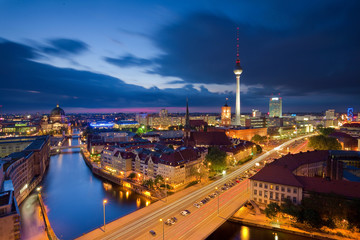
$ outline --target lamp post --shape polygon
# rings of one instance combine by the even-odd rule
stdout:
[[[105,231],[105,204],[107,203],[107,199],[104,199],[103,202],[103,210],[104,224],[104,233]]]
[[[215,189],[217,193],[218,197],[217,196],[218,200],[218,204],[217,211],[217,215],[219,215],[219,193],[217,191],[218,188],[216,186]]]
[[[170,179],[166,178],[165,179],[165,184],[166,198],[166,203],[167,201],[167,181]]]
[[[164,240],[164,223],[163,219],[160,219],[160,222],[162,222],[163,230],[163,240]]]

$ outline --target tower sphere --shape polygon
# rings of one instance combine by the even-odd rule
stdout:
[[[241,75],[242,71],[243,71],[240,65],[241,64],[236,64],[234,70],[234,74],[237,75]]]

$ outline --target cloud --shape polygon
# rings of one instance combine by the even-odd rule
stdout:
[[[196,90],[190,85],[183,89],[159,89],[155,87],[148,89],[140,86],[124,83],[122,80],[112,77],[87,71],[82,71],[66,68],[60,68],[30,60],[35,57],[34,53],[37,50],[22,44],[6,41],[0,42],[0,71],[1,89],[0,100],[6,112],[23,111],[29,111],[43,109],[51,109],[58,101],[63,107],[80,108],[121,108],[144,107],[184,107],[186,97],[190,98],[193,106],[214,106],[214,102],[224,99],[225,95],[210,93],[204,89]]]
[[[153,64],[153,61],[147,59],[141,58],[136,57],[130,54],[127,55],[122,57],[116,58],[104,57],[104,60],[109,63],[119,67],[131,67],[135,66],[140,67],[148,66]]]
[[[175,22],[167,25],[154,35],[154,40],[157,47],[166,53],[154,60],[158,67],[150,71],[161,75],[178,77],[188,83],[197,84],[235,84],[235,78],[232,71],[234,66],[236,54],[235,29],[239,26],[240,57],[243,70],[241,77],[241,83],[250,86],[257,85],[265,87],[252,90],[248,93],[266,96],[279,92],[284,96],[336,95],[340,92],[351,95],[358,99],[360,68],[356,66],[360,52],[360,31],[356,24],[360,21],[358,11],[360,7],[360,2],[352,2],[346,5],[333,1],[315,5],[298,15],[295,8],[292,13],[286,13],[287,18],[293,14],[297,16],[296,22],[291,20],[282,28],[277,28],[261,25],[249,25],[248,23],[238,22],[224,15],[200,12],[186,16]],[[281,16],[283,8],[277,5],[277,10],[273,14]]]
[[[88,50],[90,48],[89,47],[86,43],[79,40],[60,38],[56,38],[58,39],[54,39],[48,40],[48,45],[42,47],[42,51],[47,54],[58,56],[61,56],[74,55],[82,53]]]

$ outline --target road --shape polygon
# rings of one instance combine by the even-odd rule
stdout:
[[[194,219],[203,225],[211,224],[214,218],[213,214],[209,214],[215,210],[213,208],[215,203],[214,199],[194,213],[195,217],[187,216],[187,218],[182,219],[178,216],[180,211],[186,209],[194,209],[193,204],[208,195],[214,192],[215,187],[219,187],[245,172],[246,171],[254,166],[255,164],[264,160],[277,151],[280,150],[298,140],[310,136],[308,135],[292,139],[250,161],[241,166],[240,168],[231,173],[227,174],[220,179],[205,186],[189,194],[169,203],[164,203],[162,206],[150,213],[136,218],[131,218],[130,215],[126,216],[129,220],[125,223],[120,224],[119,220],[115,220],[105,232],[99,229],[84,235],[77,239],[104,239],[108,240],[113,239],[134,239],[138,238],[145,239],[154,239],[148,232],[154,227],[156,227],[157,237],[158,239],[160,233],[162,233],[159,219],[166,219],[170,217],[177,216],[179,222],[169,228],[173,227],[171,231],[167,235],[167,239],[190,239],[185,236],[190,236],[199,228],[199,224],[194,226]],[[220,199],[223,199],[220,205],[226,204],[226,199],[241,197],[241,193],[245,191],[244,196],[246,195],[245,188],[241,188],[248,182],[244,181],[243,183],[239,184],[220,195]],[[140,237],[145,233],[149,236],[145,238]],[[209,229],[209,234],[217,228]],[[184,226],[179,231],[177,226]],[[241,202],[237,203],[239,208],[241,206]],[[222,222],[226,221],[226,218],[222,218]],[[240,188],[242,191],[238,192]],[[119,221],[119,224],[115,223]]]

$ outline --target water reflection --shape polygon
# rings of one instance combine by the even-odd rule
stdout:
[[[103,199],[108,199],[106,217],[106,222],[112,221],[120,217],[128,214],[138,209],[149,205],[150,201],[128,189],[124,189],[119,186],[112,184],[94,176],[83,160],[79,149],[69,149],[70,153],[51,156],[50,165],[42,183],[43,187],[42,191],[44,202],[49,209],[48,215],[52,226],[56,234],[62,239],[73,239],[102,225],[103,217],[102,203]],[[77,145],[78,139],[73,139],[72,144]],[[122,195],[126,192],[126,196]]]
[[[240,233],[241,231],[241,239],[244,240],[249,240],[249,227],[245,226],[241,226]]]
[[[286,233],[282,232],[276,232],[272,230],[246,226],[239,224],[231,222],[226,222],[206,239],[208,240],[216,240],[220,239],[225,240],[255,240],[259,239],[264,240],[308,240],[313,238],[305,237]]]

